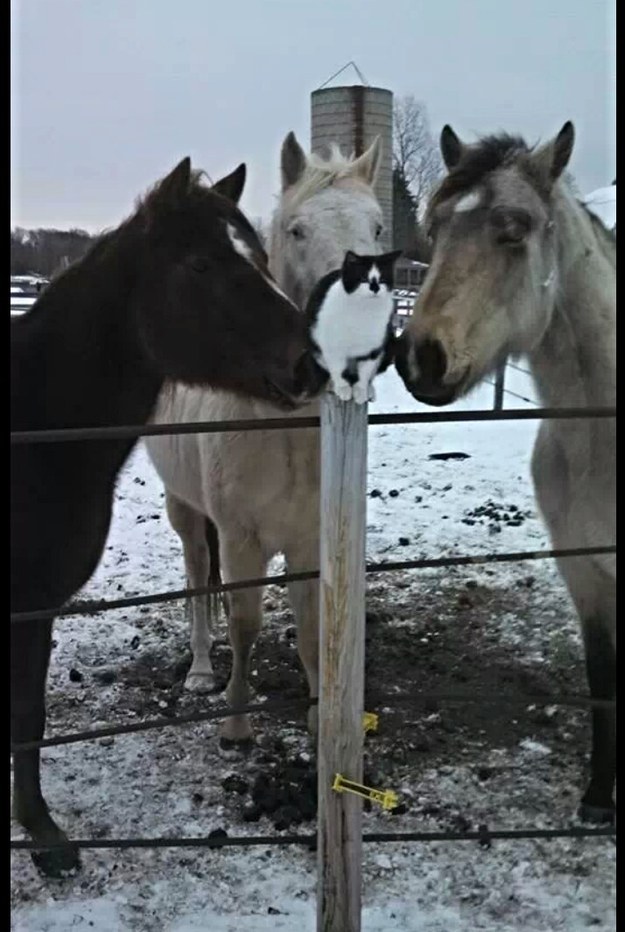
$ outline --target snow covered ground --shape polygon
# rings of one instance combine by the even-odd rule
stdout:
[[[586,774],[589,733],[586,712],[548,705],[548,695],[586,691],[577,621],[552,562],[538,562],[371,576],[368,589],[368,707],[381,715],[380,735],[367,739],[367,757],[383,784],[399,791],[407,809],[400,817],[377,811],[365,814],[365,830],[409,831],[477,828],[564,827],[578,824],[575,811]],[[84,851],[82,873],[61,883],[42,882],[24,851],[12,857],[12,929],[16,932],[126,932],[311,932],[315,927],[315,854],[286,847],[269,849]],[[364,846],[364,932],[574,932],[615,929],[615,848],[609,840],[499,841],[486,851],[473,842]],[[529,479],[529,459],[537,421],[374,427],[369,434],[368,558],[372,560],[542,549],[550,545],[536,510]],[[43,756],[43,789],[54,813],[73,837],[201,835],[220,827],[235,835],[274,832],[266,816],[253,825],[242,820],[242,798],[223,789],[223,778],[235,772],[251,782],[264,766],[257,750],[246,756],[221,749],[213,724],[160,730],[47,750]],[[200,701],[184,694],[181,685],[189,661],[188,632],[182,603],[111,612],[96,619],[67,618],[57,622],[49,682],[49,734],[116,721],[133,721],[217,703],[219,696]],[[139,446],[119,479],[113,526],[102,563],[83,594],[108,598],[184,586],[181,548],[162,511],[162,488]],[[273,587],[265,595],[265,626],[256,651],[254,679],[258,693],[275,699],[284,688],[303,696],[303,677],[288,630],[293,620],[283,592]],[[410,685],[509,694],[542,692],[546,706],[420,709],[409,705]],[[302,718],[265,718],[256,723],[261,746],[279,736],[288,754],[311,750]],[[392,369],[377,381],[376,411],[416,410]],[[531,407],[536,398],[530,377],[509,367],[506,378],[507,396],[506,407]],[[456,409],[492,408],[493,387],[481,386]],[[223,682],[227,673],[229,650],[223,625],[215,647],[215,667]],[[375,695],[397,690],[397,709],[375,707]],[[466,453],[464,459],[429,459],[432,453]],[[312,831],[310,822],[295,830]]]
[[[584,199],[585,204],[601,219],[608,229],[615,229],[616,225],[616,185],[606,187],[597,189],[586,196]]]

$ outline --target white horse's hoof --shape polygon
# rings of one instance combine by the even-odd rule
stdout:
[[[374,388],[372,384],[369,386],[368,393],[368,401],[371,402],[375,401],[376,397],[375,389]]]
[[[196,693],[210,693],[215,691],[216,687],[215,679],[213,673],[203,673],[189,672],[186,678],[184,686],[185,690]]]
[[[353,399],[356,404],[363,404],[367,402],[368,398],[368,393],[367,388],[360,385],[356,385],[353,389]]]
[[[254,733],[247,715],[243,716],[231,716],[225,719],[220,729],[220,736],[230,742],[248,742],[253,740]]]

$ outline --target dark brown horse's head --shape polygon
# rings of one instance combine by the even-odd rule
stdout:
[[[326,377],[313,360],[305,317],[275,283],[268,270],[266,254],[254,229],[237,206],[245,181],[245,164],[211,187],[201,184],[199,172],[192,172],[190,158],[185,158],[144,200],[129,227],[140,232],[142,244],[134,302],[141,349],[163,378],[227,389],[293,407],[318,393]]]

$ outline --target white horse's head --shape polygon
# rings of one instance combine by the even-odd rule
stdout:
[[[379,137],[359,158],[345,158],[334,145],[328,159],[305,154],[292,131],[284,140],[281,156],[282,193],[271,223],[269,259],[271,270],[285,291],[300,307],[304,305],[313,287],[322,276],[341,266],[347,250],[370,255],[382,252],[380,238],[383,231],[383,215],[373,189],[381,158],[381,148]]]

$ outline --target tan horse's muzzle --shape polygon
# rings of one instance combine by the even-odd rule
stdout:
[[[445,378],[448,370],[448,358],[444,346],[439,340],[428,337],[416,338],[409,332],[404,332],[398,340],[395,355],[396,368],[406,387],[416,400],[434,406],[443,406],[452,402],[459,396],[469,377],[469,366],[456,378],[451,382]]]

